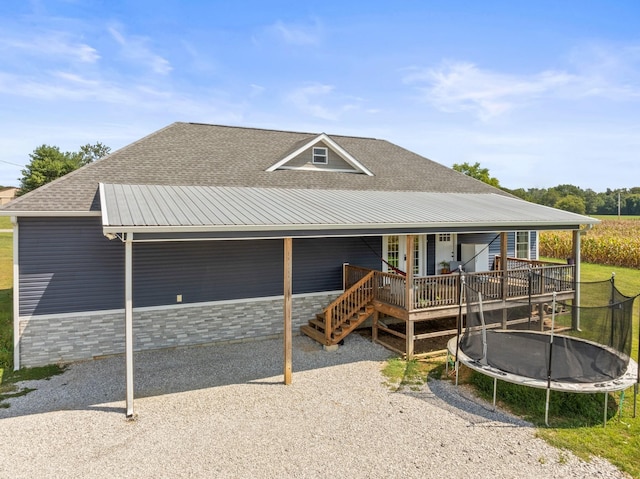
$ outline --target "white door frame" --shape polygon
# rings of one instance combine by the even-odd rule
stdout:
[[[401,271],[406,272],[406,235],[389,235],[383,237],[383,256],[384,260],[400,269]],[[426,235],[414,235],[417,249],[414,253],[415,263],[414,276],[426,276],[426,258],[427,252],[426,241]],[[389,245],[394,245],[397,252],[397,265],[389,256],[390,250]],[[393,273],[393,268],[387,265],[387,263],[383,262],[381,271]]]

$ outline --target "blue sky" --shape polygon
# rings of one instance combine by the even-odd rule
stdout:
[[[176,120],[384,138],[445,165],[480,162],[507,188],[548,187],[566,183],[596,190],[640,186],[640,2],[636,0],[596,1],[364,1],[163,1],[3,0],[0,8],[0,185],[16,184],[34,148],[44,143],[70,150],[99,141],[116,150]]]

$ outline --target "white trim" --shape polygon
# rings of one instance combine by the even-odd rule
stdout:
[[[275,296],[213,301],[193,303],[185,303],[155,306],[141,307],[133,308],[134,313],[150,312],[191,308],[219,306],[233,304],[238,304],[267,301],[279,301],[284,299],[284,295]],[[78,318],[112,314],[115,315],[125,313],[125,308],[115,309],[80,312],[47,314],[43,315],[33,315],[20,317],[19,321],[44,321],[53,320],[61,318]],[[342,294],[344,290],[336,290],[311,293],[300,293],[292,295],[293,299]]]
[[[13,337],[14,371],[17,371],[20,367],[20,342],[21,336],[20,332],[19,299],[20,299],[19,288],[19,225],[16,217],[12,217],[11,220],[13,224]]]
[[[531,231],[514,231],[514,257],[521,259],[531,259]],[[526,257],[522,258],[518,257],[518,235],[521,233],[527,233],[527,246],[526,253],[527,253]]]
[[[534,221],[520,224],[503,224],[495,222],[439,222],[417,223],[351,223],[329,224],[267,224],[245,225],[209,225],[187,226],[103,226],[103,233],[192,233],[225,232],[279,231],[304,230],[369,229],[378,230],[382,235],[384,230],[393,229],[401,230],[405,228],[410,229],[416,228],[433,230],[438,229],[443,231],[450,230],[457,233],[459,229],[478,228],[486,228],[486,231],[526,231],[539,228],[546,229],[551,227],[570,230],[579,229],[580,224],[574,223]],[[428,233],[410,232],[406,234],[426,234]],[[235,238],[224,238],[228,240]]]
[[[99,196],[101,208],[102,223],[103,227],[109,225],[107,208],[106,207],[106,195],[104,185],[101,181],[99,184]]]
[[[0,210],[0,216],[30,217],[88,217],[101,216],[101,211],[27,211],[5,210]]]
[[[325,172],[340,173],[357,174],[361,174],[361,172],[356,170],[350,169],[328,168],[320,168],[308,166],[294,167],[284,166],[278,169],[281,170],[293,170],[302,171]]]
[[[329,145],[333,151],[339,155],[344,160],[355,168],[368,176],[374,176],[372,172],[365,167],[327,135],[323,133],[291,153],[281,160],[265,170],[268,172],[272,172],[280,168],[291,160],[318,143],[323,142]]]
[[[326,147],[321,147],[313,146],[312,149],[312,164],[315,164],[328,165],[329,161],[329,149]],[[325,161],[316,161],[316,157],[325,159],[323,160]],[[320,150],[322,150],[324,154],[320,154]],[[318,150],[318,153],[316,153],[316,150]]]

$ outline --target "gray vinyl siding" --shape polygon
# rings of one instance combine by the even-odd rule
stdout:
[[[427,272],[426,270],[427,275],[435,275],[436,265],[435,263],[436,235],[430,234],[432,235],[427,235]]]
[[[283,240],[252,240],[248,241],[219,241],[184,243],[155,243],[134,245],[134,306],[141,307],[176,303],[176,295],[182,294],[184,303],[189,303],[282,295],[283,291]],[[346,262],[371,268],[378,267],[381,255],[376,256],[359,238],[328,238],[324,239],[296,239],[293,243],[293,294],[337,290],[342,288],[342,264]],[[379,252],[381,248],[381,238],[371,238],[367,240]]]
[[[538,232],[536,231],[531,231],[530,236],[530,259],[535,260],[539,259],[538,258],[537,244],[538,238]]]
[[[124,307],[124,245],[118,240],[107,240],[102,234],[99,218],[24,218],[20,220],[20,316],[118,309]],[[180,293],[184,304],[212,301],[277,296],[283,293],[283,240],[244,240],[240,241],[212,241],[157,243],[137,243],[133,244],[134,308],[175,304]],[[342,288],[342,264],[346,262],[372,268],[379,267],[382,244],[381,237],[361,238],[295,239],[293,245],[293,294],[337,290]]]
[[[485,233],[483,234],[458,234],[458,244],[489,244],[489,267],[493,269],[496,255],[500,255],[500,233]],[[507,255],[510,257],[515,257],[515,232],[507,232]],[[530,231],[530,259],[537,259],[537,231]]]
[[[124,247],[119,241],[110,241],[102,235],[100,218],[19,218],[19,282],[20,316],[69,312],[103,310],[123,307]]]
[[[342,238],[297,239],[293,241],[293,294],[321,291],[333,291],[342,289],[342,267],[343,263],[374,269],[380,269],[382,254],[382,237],[361,238],[357,237]]]

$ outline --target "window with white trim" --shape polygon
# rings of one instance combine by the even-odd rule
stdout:
[[[516,258],[529,259],[530,255],[530,235],[528,231],[517,231],[515,240]]]
[[[328,148],[324,147],[313,147],[312,152],[312,164],[328,164]]]

